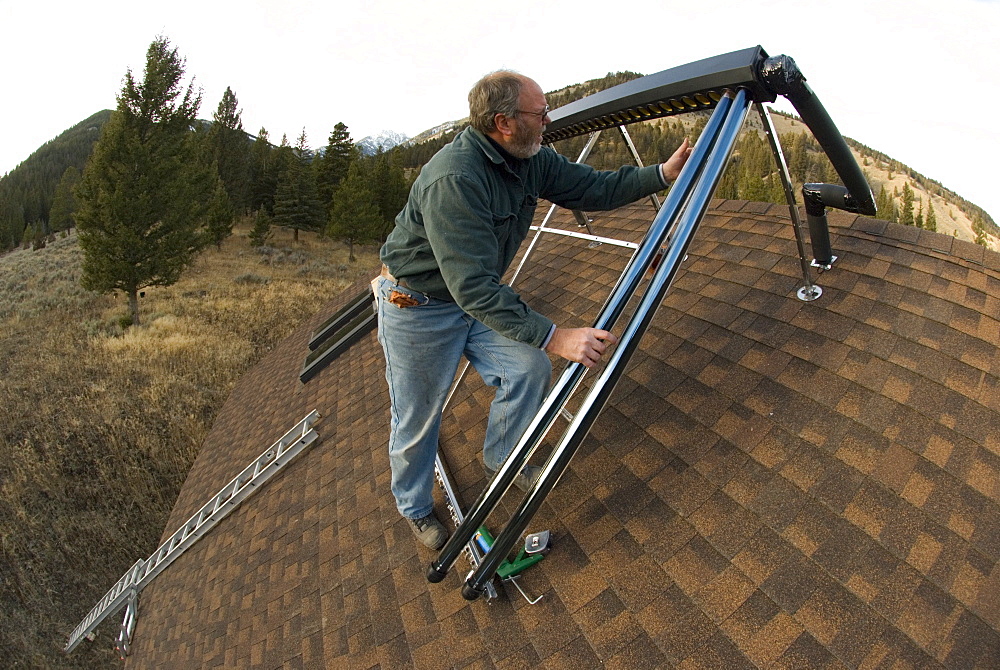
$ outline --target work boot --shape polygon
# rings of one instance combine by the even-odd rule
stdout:
[[[406,519],[415,535],[422,544],[433,550],[438,550],[443,546],[448,536],[448,532],[436,517],[432,511],[431,513],[418,519]]]
[[[533,465],[526,465],[514,479],[514,485],[523,492],[527,493],[531,490],[538,479],[542,469],[541,467]],[[484,466],[485,471],[491,480],[495,475],[496,471]]]

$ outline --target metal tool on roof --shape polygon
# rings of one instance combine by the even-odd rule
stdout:
[[[541,475],[461,591],[468,600],[480,596],[549,492],[553,489],[607,401],[677,273],[731,155],[738,135],[752,105],[760,115],[782,177],[800,255],[805,285],[797,293],[802,300],[815,300],[822,292],[812,282],[804,250],[790,176],[763,102],[773,102],[780,93],[792,103],[827,154],[846,187],[805,186],[815,264],[823,268],[832,263],[825,213],[828,206],[874,216],[875,207],[870,188],[844,140],[791,58],[780,56],[770,58],[759,46],[699,61],[627,82],[554,110],[543,138],[548,142],[650,119],[699,110],[715,109],[692,154],[596,320],[595,328],[611,329],[664,244],[665,248],[640,304],[625,327],[622,338],[564,434],[543,467]],[[430,566],[427,579],[437,583],[444,578],[461,549],[485,521],[551,427],[587,370],[581,364],[569,363],[557,381],[522,438]]]

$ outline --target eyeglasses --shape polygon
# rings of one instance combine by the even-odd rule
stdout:
[[[529,114],[541,116],[539,117],[543,119],[548,115],[550,111],[550,106],[546,105],[543,111],[539,112],[524,110],[515,110],[519,113]]]

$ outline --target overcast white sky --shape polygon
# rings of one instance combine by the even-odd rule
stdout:
[[[467,89],[484,73],[505,66],[534,77],[546,91],[623,69],[648,74],[690,61],[759,44],[769,53],[793,56],[842,133],[890,155],[983,207],[1000,222],[1000,188],[996,186],[1000,89],[1000,0],[759,0],[696,0],[626,4],[582,0],[500,3],[471,0],[370,0],[363,2],[247,0],[176,0],[166,3],[107,0],[74,3],[0,0],[0,128],[0,175],[10,171],[40,145],[99,110],[114,107],[127,68],[141,80],[146,49],[156,35],[165,35],[187,61],[187,72],[205,92],[200,117],[210,118],[228,85],[241,103],[244,128],[254,134],[263,125],[276,143],[285,132],[293,143],[304,127],[312,147],[322,146],[338,120],[347,124],[355,141],[388,128],[412,136],[441,122],[467,116]]]

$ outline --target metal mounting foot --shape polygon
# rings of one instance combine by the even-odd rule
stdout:
[[[799,300],[806,302],[814,301],[820,297],[823,292],[821,287],[813,284],[808,284],[799,288],[796,294]]]

